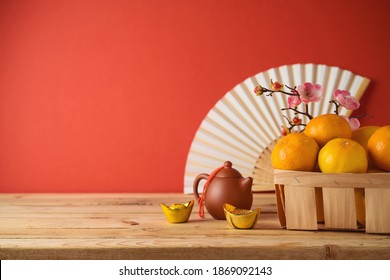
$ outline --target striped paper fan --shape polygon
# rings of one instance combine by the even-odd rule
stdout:
[[[283,115],[292,120],[294,114],[291,110],[281,111],[281,109],[287,107],[287,99],[285,95],[276,93],[271,96],[255,96],[253,89],[258,85],[269,87],[271,79],[293,87],[306,82],[318,83],[323,86],[324,92],[322,101],[310,104],[310,113],[314,116],[332,112],[335,108],[328,103],[332,98],[334,89],[342,89],[350,91],[351,95],[359,100],[362,96],[369,83],[369,79],[338,67],[316,64],[294,64],[273,68],[250,77],[225,94],[208,113],[202,122],[195,135],[188,154],[185,170],[184,183],[184,193],[193,193],[193,183],[196,176],[201,173],[210,173],[228,160],[232,162],[234,167],[245,177],[253,177],[253,191],[269,191],[274,190],[273,179],[273,172],[270,159],[273,146],[281,135],[280,125],[289,125]],[[352,113],[340,107],[340,115],[348,115]]]

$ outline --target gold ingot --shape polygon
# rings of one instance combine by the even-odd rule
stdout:
[[[176,203],[169,206],[163,205],[165,204],[160,204],[165,216],[167,219],[169,223],[183,223],[187,222],[190,216],[194,203],[194,199],[183,204]]]
[[[224,206],[224,210],[226,219],[230,225],[234,228],[241,229],[249,229],[253,228],[256,224],[260,213],[260,208],[259,208],[252,210],[243,209],[237,208],[235,206],[225,203]]]

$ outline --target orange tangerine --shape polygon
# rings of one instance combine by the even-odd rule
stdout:
[[[379,128],[372,134],[368,141],[367,148],[368,154],[372,161],[377,167],[386,171],[390,171],[390,124]]]
[[[279,139],[272,152],[271,159],[273,167],[277,169],[289,170],[304,171],[312,171],[316,164],[319,148],[317,143],[313,139],[302,133],[292,133]]]
[[[358,143],[350,139],[344,138],[337,138],[328,142],[320,151],[318,157],[318,161],[320,169],[323,173],[366,173],[368,164],[367,155],[365,149]]]
[[[367,151],[367,146],[369,138],[373,135],[372,134],[380,127],[378,126],[363,126],[354,131],[352,133],[351,139],[357,142],[362,145],[365,150]],[[375,168],[375,166],[372,162],[372,161],[369,156],[368,159],[368,168],[371,169]]]
[[[316,141],[321,148],[329,141],[336,138],[351,138],[352,131],[350,126],[348,122],[344,118],[334,114],[323,114],[325,115],[320,115],[314,118],[309,121],[305,128],[304,133]]]

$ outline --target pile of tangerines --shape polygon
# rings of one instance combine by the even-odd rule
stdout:
[[[343,117],[333,114],[324,114],[313,118],[308,123],[304,131],[300,133],[292,133],[282,137],[277,143],[272,152],[272,166],[277,169],[303,171],[320,171],[324,173],[362,173],[381,170],[386,171],[390,171],[390,125],[380,127],[378,126],[363,126],[353,131],[347,121]]]

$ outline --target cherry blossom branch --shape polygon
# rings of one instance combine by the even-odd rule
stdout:
[[[281,109],[282,111],[289,110],[293,111],[297,114],[301,114],[306,116],[310,119],[311,119],[314,117],[308,113],[308,107],[306,103],[306,112],[299,111],[299,110],[295,108],[297,107],[291,108],[283,108]]]
[[[259,96],[264,94],[272,97],[274,93],[279,92],[288,96],[288,107],[280,109],[283,111],[291,110],[297,115],[301,115],[305,116],[310,120],[314,118],[310,113],[309,108],[309,103],[320,101],[322,99],[323,89],[321,85],[307,82],[297,87],[291,87],[278,82],[273,82],[271,79],[271,88],[267,88],[260,85],[256,86],[254,90],[255,94]],[[339,115],[340,106],[348,110],[356,110],[360,105],[359,101],[354,97],[353,97],[349,91],[345,90],[336,89],[333,94],[333,99],[328,103],[336,105],[335,106],[334,114]],[[287,116],[283,115],[283,117],[287,120],[289,127],[282,126],[282,134],[284,135],[290,132],[291,129],[296,126],[305,126],[301,119],[296,116],[291,121]],[[357,118],[366,117],[366,112],[364,111],[363,115],[355,116],[349,118],[346,116],[340,116],[347,120],[351,126],[352,129],[356,129],[360,124]],[[303,103],[304,107],[302,111],[297,107]],[[283,90],[285,86],[290,92]]]
[[[291,132],[291,129],[297,126],[304,126],[305,128],[306,124],[302,123],[302,120],[296,117],[294,117],[292,121],[286,116],[284,115],[282,116],[286,119],[290,126],[288,128]]]
[[[370,118],[374,118],[374,116],[368,116],[366,113],[366,109],[364,105],[363,108],[363,113],[359,115],[355,115],[350,117],[351,118],[362,118],[366,117]]]
[[[334,114],[335,113],[337,115],[339,115],[339,109],[340,105],[339,102],[336,101],[336,100],[333,100],[329,101],[329,103],[333,103],[335,106]]]

